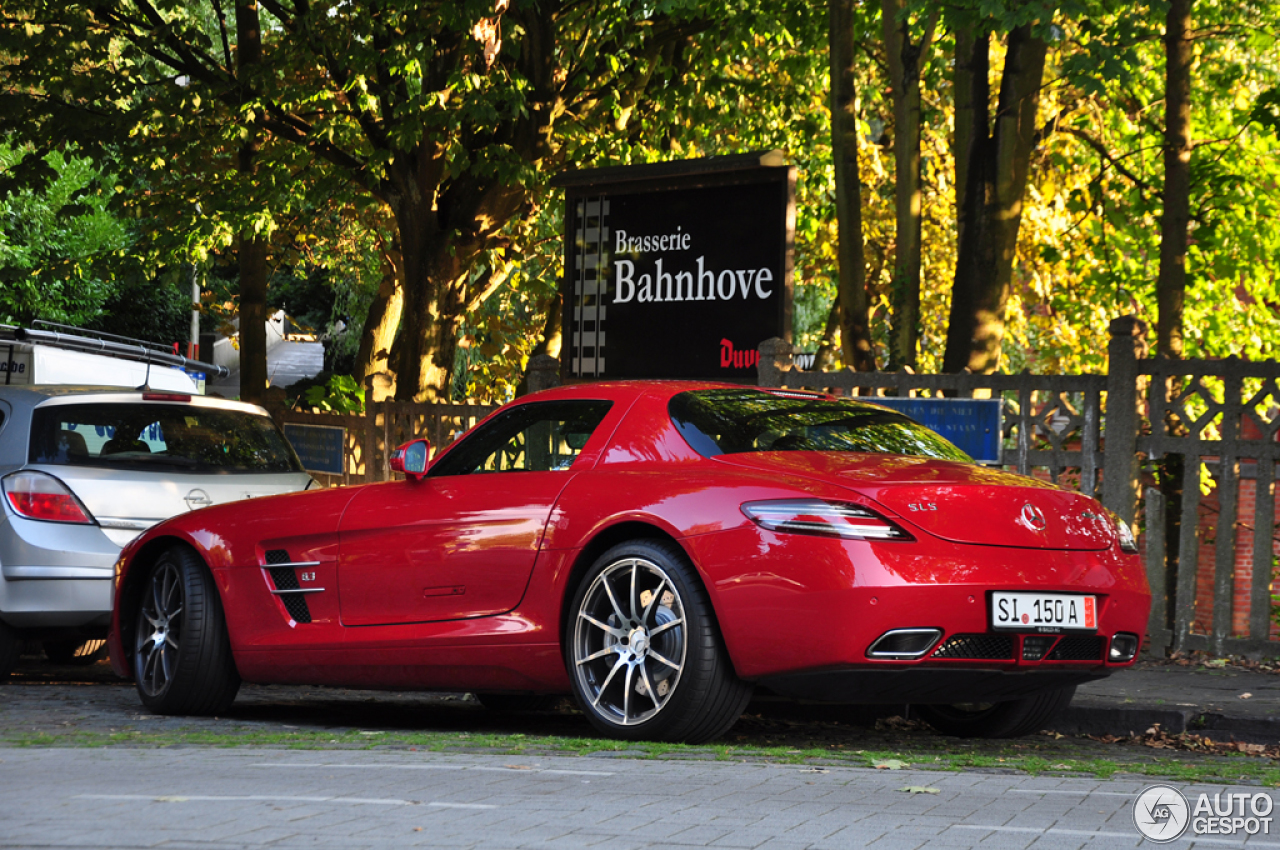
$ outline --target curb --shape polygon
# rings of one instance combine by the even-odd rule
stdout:
[[[1076,735],[1112,735],[1122,737],[1141,734],[1158,722],[1163,732],[1174,734],[1190,733],[1204,735],[1216,740],[1230,740],[1250,743],[1273,744],[1280,739],[1280,718],[1256,718],[1235,716],[1192,709],[1172,709],[1161,706],[1097,706],[1072,704],[1057,715],[1047,727],[1050,731]]]

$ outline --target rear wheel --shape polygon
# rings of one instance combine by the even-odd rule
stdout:
[[[218,592],[207,569],[199,557],[187,547],[176,546],[161,554],[145,581],[137,621],[133,664],[137,689],[145,706],[160,714],[218,714],[231,705],[241,682],[233,661]]]
[[[8,676],[17,665],[22,647],[22,641],[17,632],[5,623],[0,622],[0,678]]]
[[[621,738],[700,743],[721,735],[739,718],[751,695],[751,687],[736,677],[719,635],[711,606],[692,566],[678,547],[667,542],[642,540],[617,545],[601,556],[582,579],[573,599],[565,649],[566,661],[576,700],[594,726],[606,734]]]
[[[919,716],[940,732],[947,735],[978,738],[1005,738],[1016,737],[1038,731],[1054,716],[1070,703],[1075,691],[1074,685],[1015,700],[983,704],[924,705],[912,706]]]
[[[57,664],[79,666],[89,666],[106,657],[107,649],[105,640],[87,640],[72,639],[68,640],[45,641],[42,645],[46,658],[52,663]]]

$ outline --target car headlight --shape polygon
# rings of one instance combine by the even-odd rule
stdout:
[[[847,539],[912,540],[911,535],[899,526],[869,509],[859,505],[813,499],[795,499],[771,501],[749,502],[741,506],[742,512],[759,525],[773,531],[838,537]]]

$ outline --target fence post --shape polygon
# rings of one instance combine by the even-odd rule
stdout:
[[[1109,324],[1110,340],[1108,348],[1107,399],[1105,422],[1105,444],[1103,458],[1103,504],[1131,526],[1135,519],[1138,500],[1139,470],[1137,448],[1140,420],[1138,408],[1138,357],[1141,349],[1145,348],[1146,325],[1133,315],[1113,319]]]
[[[527,376],[529,393],[536,392],[558,386],[560,385],[559,376],[560,364],[558,359],[547,354],[540,354],[531,358],[528,364]]]
[[[794,365],[794,347],[780,338],[772,337],[761,343],[758,348],[760,356],[758,366],[758,386],[776,388],[783,386],[782,370],[790,370]]]
[[[363,451],[362,464],[363,483],[371,483],[376,480],[375,475],[374,458],[376,411],[374,399],[374,377],[370,376],[366,378],[364,418]]]
[[[1159,657],[1164,655],[1173,642],[1173,636],[1168,627],[1167,599],[1163,589],[1167,586],[1165,497],[1155,487],[1145,489],[1146,507],[1145,563],[1149,586],[1152,592],[1152,605],[1148,624],[1149,648],[1152,655]]]

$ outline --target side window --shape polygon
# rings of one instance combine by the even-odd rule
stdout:
[[[609,401],[575,401],[527,403],[507,411],[468,437],[429,469],[428,476],[441,476],[514,471],[556,471],[569,469],[611,406]]]

